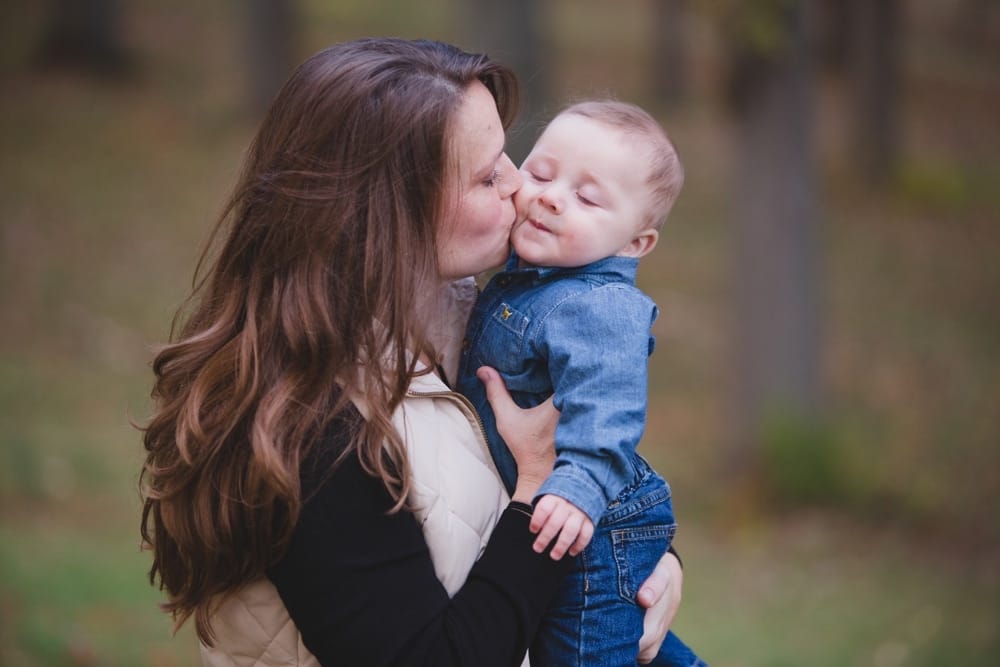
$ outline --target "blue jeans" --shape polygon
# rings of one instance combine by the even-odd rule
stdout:
[[[676,530],[668,484],[647,465],[636,483],[625,489],[610,505],[597,526],[590,544],[575,560],[571,573],[566,576],[547,612],[530,650],[530,661],[533,667],[613,667],[637,664],[638,643],[642,633],[644,610],[635,601],[638,590],[669,546]],[[708,667],[671,631],[652,664],[673,667]]]

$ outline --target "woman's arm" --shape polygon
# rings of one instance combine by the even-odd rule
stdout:
[[[304,488],[321,479],[304,506],[287,553],[268,572],[308,648],[324,664],[381,665],[519,665],[564,570],[546,556],[532,552],[528,508],[515,502],[503,513],[480,560],[473,566],[466,583],[451,600],[437,579],[422,531],[410,512],[388,513],[393,503],[381,482],[365,473],[356,456],[349,456],[332,475],[313,478],[304,475]]]
[[[481,559],[474,566],[465,585],[450,601],[437,579],[419,526],[407,512],[387,513],[393,502],[380,482],[363,472],[356,457],[348,457],[330,478],[306,475],[307,500],[287,554],[268,572],[310,650],[325,664],[464,664],[493,665],[518,664],[564,571],[560,563],[533,552],[527,507],[515,502],[502,516]],[[679,574],[670,572],[677,559],[668,553],[640,592],[640,604],[646,606],[659,594],[659,602],[647,618],[646,653],[660,645],[679,599]],[[510,438],[531,450],[531,442],[551,442],[554,408],[546,418],[542,409],[514,421],[523,432]],[[527,475],[514,496],[533,497],[552,459],[541,445],[524,459]],[[337,443],[327,443],[326,452],[338,452]],[[655,612],[659,622],[649,623]]]

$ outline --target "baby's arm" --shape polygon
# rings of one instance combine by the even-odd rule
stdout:
[[[535,505],[530,524],[530,530],[537,535],[533,547],[535,552],[540,553],[558,536],[550,552],[551,559],[558,560],[568,552],[570,556],[576,556],[589,544],[594,532],[594,524],[584,512],[568,501],[558,496],[549,494],[541,497]]]
[[[555,436],[557,459],[554,470],[539,491],[539,496],[550,494],[563,498],[585,513],[596,524],[608,506],[633,479],[636,471],[633,458],[645,426],[647,399],[648,357],[651,350],[650,326],[656,315],[656,305],[638,290],[624,285],[612,284],[567,298],[545,316],[536,338],[538,356],[545,359],[554,393],[554,405],[561,413]]]

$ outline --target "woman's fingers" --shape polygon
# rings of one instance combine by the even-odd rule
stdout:
[[[504,383],[496,370],[485,366],[478,369],[476,373],[478,379],[483,382],[488,400],[499,422],[502,414],[508,414],[511,409],[517,409]]]
[[[637,597],[639,604],[647,609],[644,618],[644,631],[639,643],[638,663],[647,664],[656,656],[678,609],[681,599],[683,575],[679,560],[671,553],[667,551],[661,558],[653,572],[640,587]]]

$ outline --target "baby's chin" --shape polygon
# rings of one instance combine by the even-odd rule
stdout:
[[[512,246],[516,254],[521,262],[538,266],[548,266],[550,258],[546,257],[543,253],[539,253],[536,246],[532,244],[513,240]]]
[[[528,252],[530,255],[530,244],[525,241],[522,234],[523,230],[522,228],[523,222],[515,223],[509,238],[510,244],[514,251],[520,256],[521,256],[523,252]]]

